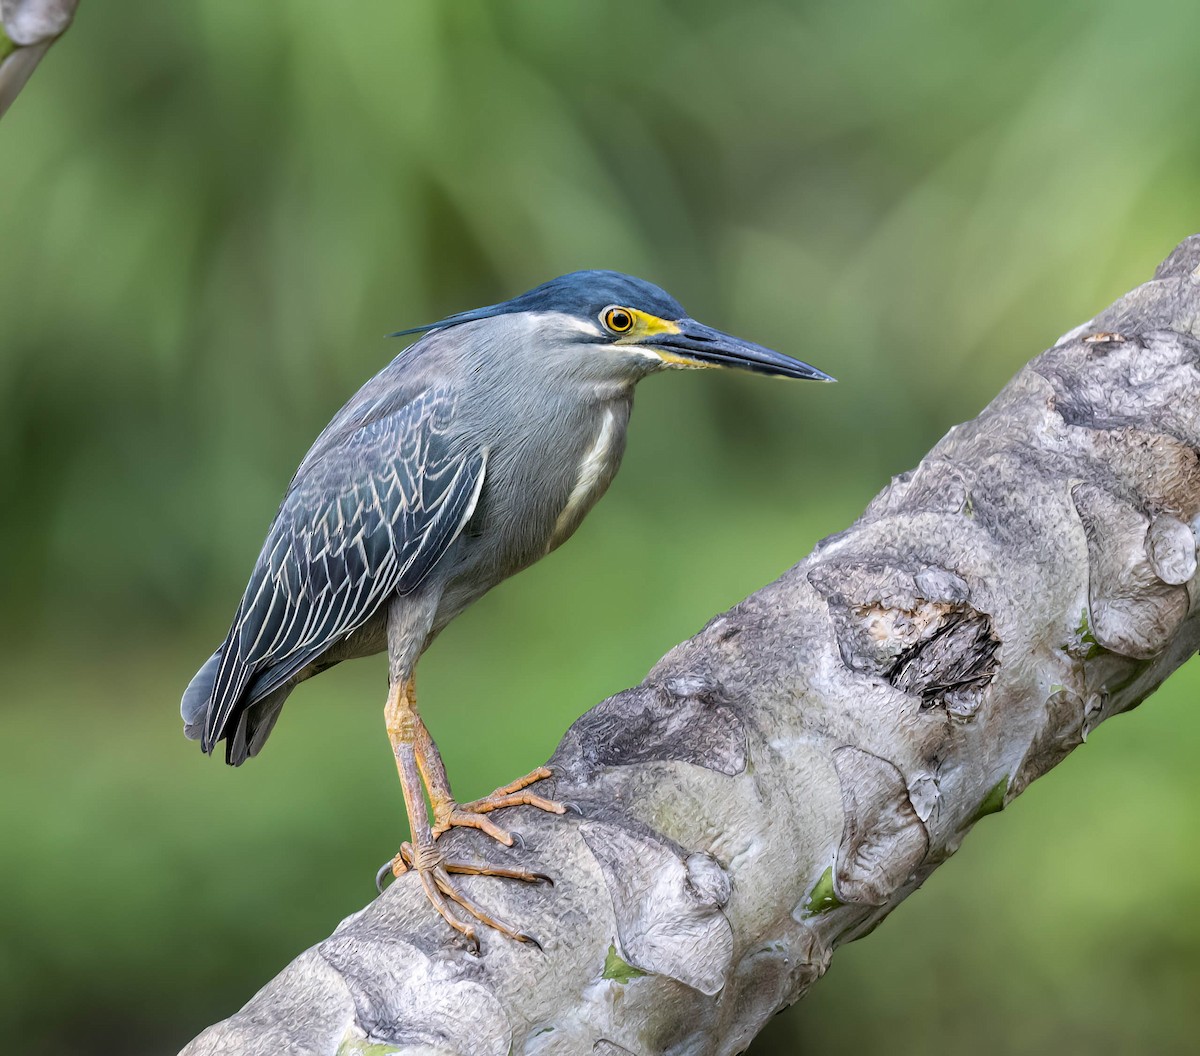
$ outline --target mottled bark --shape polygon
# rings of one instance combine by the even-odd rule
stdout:
[[[1137,705],[1200,644],[1195,524],[1200,505],[1200,235],[1177,247],[1153,278],[1027,365],[978,418],[952,429],[915,470],[892,481],[854,525],[664,657],[642,685],[603,702],[573,724],[555,754],[556,793],[581,811],[561,819],[524,808],[506,815],[526,845],[507,854],[476,834],[456,832],[444,839],[458,856],[500,856],[553,874],[556,885],[536,888],[481,878],[464,881],[473,897],[541,937],[544,951],[485,933],[480,955],[458,941],[426,904],[416,877],[406,877],[292,964],[235,1016],[200,1035],[186,1053],[623,1054],[730,1054],[744,1049],[773,1012],[797,1000],[823,973],[836,946],[864,935],[955,850],[976,820],[1002,807],[1078,745],[1101,720]]]
[[[5,113],[51,45],[70,26],[79,0],[0,0],[0,118]]]

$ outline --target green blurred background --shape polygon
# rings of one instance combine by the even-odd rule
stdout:
[[[383,333],[511,295],[567,269],[610,266],[659,281],[706,321],[803,357],[841,378],[832,388],[709,373],[661,376],[642,387],[623,474],[575,541],[456,621],[422,664],[423,701],[461,795],[477,795],[546,758],[571,720],[596,700],[637,681],[668,647],[803,556],[820,536],[844,527],[892,474],[910,467],[951,424],[975,414],[1027,358],[1141,280],[1200,220],[1200,7],[1193,3],[753,2],[276,2],[87,2],[0,127],[0,804],[0,1034],[23,1053],[164,1053],[241,1005],[267,978],[371,896],[373,872],[401,837],[401,804],[382,724],[383,663],[347,664],[298,691],[263,758],[233,772],[182,739],[176,703],[191,674],[220,639],[283,487],[310,440],[354,388],[399,350]],[[753,1053],[1194,1053],[1200,1028],[1200,886],[1197,670],[1190,666],[1137,714],[1103,727],[1079,754],[992,821],[869,941],[844,949],[808,999],[772,1023]]]

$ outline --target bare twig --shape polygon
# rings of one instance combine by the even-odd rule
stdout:
[[[0,0],[0,118],[6,112],[48,49],[71,24],[79,0]]]

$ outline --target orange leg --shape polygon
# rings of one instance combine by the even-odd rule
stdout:
[[[450,926],[474,942],[478,942],[473,924],[458,919],[448,903],[454,903],[475,919],[516,940],[533,941],[531,937],[490,915],[471,902],[450,877],[452,873],[494,876],[531,882],[550,879],[543,875],[526,870],[446,860],[435,845],[436,838],[453,825],[475,827],[510,847],[513,838],[482,815],[503,806],[527,803],[562,814],[562,806],[519,790],[551,773],[545,767],[481,800],[461,808],[453,801],[440,753],[415,709],[415,686],[411,679],[391,686],[385,711],[385,720],[396,761],[414,842],[403,844],[387,868],[397,877],[411,869],[417,872],[429,901]],[[425,804],[422,781],[434,807],[436,827],[431,829]]]

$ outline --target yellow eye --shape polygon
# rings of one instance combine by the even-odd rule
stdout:
[[[611,331],[618,334],[629,332],[633,328],[634,320],[632,312],[624,307],[613,306],[606,309],[602,314],[602,323]]]

